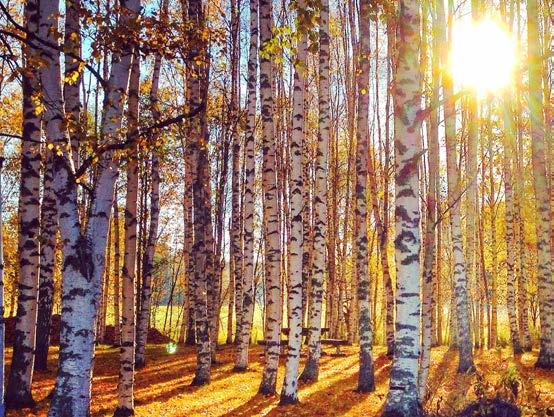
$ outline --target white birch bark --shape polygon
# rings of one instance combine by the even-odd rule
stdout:
[[[81,63],[69,54],[65,54],[65,60],[64,71],[66,80],[71,80],[71,82],[64,82],[63,89],[66,116],[70,138],[72,160],[75,167],[79,166],[79,142],[86,133],[81,118],[81,103],[79,90],[82,82],[82,72],[79,68]],[[64,43],[64,50],[76,56],[81,56],[81,37],[79,20],[81,15],[81,0],[67,0],[66,5]]]
[[[230,66],[231,74],[230,109],[232,162],[231,197],[231,217],[230,240],[230,255],[232,258],[230,275],[232,274],[235,287],[234,295],[235,299],[236,323],[236,330],[235,339],[240,330],[242,323],[243,308],[242,307],[244,286],[241,237],[240,194],[241,189],[240,184],[241,169],[240,168],[240,159],[241,149],[238,128],[238,120],[240,109],[238,105],[238,79],[239,55],[238,40],[240,24],[239,23],[239,16],[240,0],[231,0],[231,49]]]
[[[367,219],[368,215],[367,204],[367,190],[369,127],[368,123],[369,111],[370,43],[370,24],[371,6],[369,0],[361,0],[360,5],[360,42],[358,46],[356,85],[358,90],[358,109],[356,139],[356,160],[355,211],[356,260],[357,290],[359,314],[358,319],[360,343],[360,367],[357,390],[361,392],[369,392],[375,390],[372,350],[373,335],[370,306],[370,279],[368,270],[369,258],[368,250]]]
[[[93,192],[94,197],[86,227],[82,233],[79,218],[76,186],[65,149],[70,139],[61,124],[63,118],[63,101],[61,87],[59,53],[49,49],[47,56],[50,62],[42,77],[44,92],[56,105],[50,107],[50,113],[45,118],[47,133],[59,151],[55,153],[54,186],[57,197],[58,219],[63,245],[64,260],[62,274],[63,278],[62,295],[62,319],[60,341],[60,363],[48,417],[60,417],[70,415],[74,417],[87,417],[90,413],[91,384],[97,312],[98,308],[101,282],[104,271],[105,251],[110,215],[114,197],[114,187],[118,174],[118,160],[112,151],[104,152],[99,159],[97,166],[98,176]],[[119,137],[124,100],[126,95],[133,51],[131,46],[114,55],[105,102],[106,108],[103,116],[102,133],[105,143],[115,143]],[[140,7],[139,0],[131,0],[122,3],[123,11],[119,18],[118,25],[129,25],[136,17]],[[41,2],[41,7],[49,7],[57,13],[58,5],[57,0]],[[53,19],[48,27],[56,27]],[[54,36],[54,31],[48,31],[50,36]]]
[[[248,366],[248,350],[253,322],[254,304],[254,237],[253,232],[254,220],[255,152],[256,104],[258,57],[258,0],[250,0],[250,36],[248,66],[248,76],[247,87],[248,91],[247,102],[247,114],[245,140],[245,181],[243,206],[244,216],[244,275],[242,309],[242,322],[239,327],[237,342],[237,350],[234,370],[243,372]]]
[[[150,312],[154,255],[158,234],[159,210],[159,191],[160,185],[159,158],[154,152],[152,156],[151,179],[150,210],[150,222],[146,247],[142,265],[143,271],[143,279],[141,291],[141,296],[140,309],[137,326],[137,344],[135,362],[135,367],[140,368],[144,366],[146,362],[145,358]],[[162,58],[160,54],[156,54],[152,78],[152,83],[150,93],[150,104],[152,117],[154,121],[159,121],[160,117],[159,99],[158,95],[159,89],[159,83]],[[162,9],[163,16],[165,17],[166,13],[167,2],[163,2]],[[186,315],[183,311],[183,316],[182,323],[186,323]],[[185,261],[185,269],[189,261],[188,257]],[[184,337],[184,331],[180,332]],[[186,329],[186,325],[181,327]]]
[[[503,106],[504,132],[504,149],[503,166],[505,197],[505,216],[506,256],[507,278],[506,304],[507,308],[511,343],[513,352],[516,354],[522,353],[521,343],[515,306],[516,306],[515,290],[516,280],[514,256],[516,252],[516,246],[514,224],[514,204],[513,175],[512,165],[514,153],[515,135],[515,128],[513,124],[513,116],[510,105],[510,96],[505,92]]]
[[[35,334],[39,272],[39,263],[40,203],[39,199],[40,179],[40,157],[41,121],[33,100],[39,99],[40,90],[39,81],[39,72],[31,67],[23,79],[23,125],[22,134],[19,203],[18,213],[19,223],[19,271],[17,309],[12,360],[5,394],[6,408],[20,408],[34,405],[31,389],[34,362]],[[39,18],[40,13],[38,1],[28,0],[25,5],[26,30],[35,35],[39,35],[39,26],[43,23]],[[28,46],[23,47],[24,60],[33,66],[39,54],[38,50]]]
[[[326,243],[325,238],[327,230],[327,174],[330,121],[329,100],[330,96],[329,87],[329,4],[328,0],[322,0],[319,19],[319,87],[318,106],[319,110],[318,135],[315,163],[315,182],[313,199],[314,209],[313,266],[310,286],[308,322],[309,333],[308,338],[308,357],[300,379],[304,381],[317,381],[319,373],[319,364],[321,353],[320,339],[321,339],[322,306],[324,287],[324,272],[326,265]]]
[[[551,228],[549,192],[548,188],[545,156],[547,151],[545,140],[552,140],[545,136],[545,130],[543,97],[541,73],[543,56],[539,35],[539,23],[538,4],[536,0],[527,0],[528,65],[529,77],[529,103],[533,180],[535,195],[537,250],[538,287],[540,318],[541,324],[539,358],[535,366],[548,369],[554,369],[554,307],[553,303],[554,285],[552,277]]]
[[[209,172],[205,125],[205,111],[196,120],[187,122],[187,135],[190,141],[192,186],[193,195],[194,233],[192,252],[194,267],[194,278],[192,282],[192,288],[194,299],[195,326],[197,353],[197,364],[192,385],[197,386],[209,383],[210,379],[212,352],[212,345],[210,339],[211,325],[208,308],[210,300],[212,294],[208,294],[210,284],[210,253],[214,247],[210,245],[211,223],[211,204],[209,204]],[[189,108],[196,108],[205,102],[207,90],[206,47],[199,32],[204,28],[204,16],[201,0],[191,0],[188,4],[187,16],[195,31],[192,37],[195,47],[192,52],[193,56],[197,56],[201,59],[189,63],[187,82],[188,102]],[[211,308],[217,308],[212,303]]]
[[[290,179],[291,183],[290,198],[290,220],[288,292],[288,321],[289,325],[288,348],[285,370],[285,377],[280,399],[282,405],[298,403],[298,376],[302,338],[302,270],[303,248],[303,208],[302,191],[303,187],[302,174],[302,153],[304,137],[304,100],[307,47],[308,13],[305,2],[300,0],[297,6],[296,26],[300,36],[298,43],[294,77],[293,92],[290,153],[291,163]]]
[[[47,370],[47,364],[48,354],[50,339],[50,329],[53,305],[54,277],[56,234],[57,229],[56,212],[56,197],[54,193],[52,181],[53,177],[53,162],[51,154],[46,160],[43,177],[43,197],[41,207],[41,231],[40,260],[39,288],[38,303],[35,358],[35,369],[42,370]]]
[[[137,210],[138,188],[138,152],[137,145],[133,145],[127,153],[127,165],[126,170],[127,182],[124,224],[124,259],[122,273],[122,326],[120,356],[120,367],[118,383],[118,405],[113,415],[120,416],[126,416],[134,414],[134,392],[135,336],[135,301],[136,297],[135,288],[137,245]],[[129,131],[137,130],[138,124],[140,76],[140,56],[137,49],[133,56],[133,62],[130,75],[129,84],[127,118]]]
[[[448,190],[448,203],[450,218],[454,263],[454,284],[455,312],[454,311],[457,331],[457,342],[459,353],[458,373],[467,372],[474,369],[471,336],[468,300],[468,283],[466,271],[461,224],[460,203],[461,194],[457,163],[456,130],[456,108],[453,99],[453,87],[452,80],[446,71],[443,71],[442,76],[445,103],[444,108]],[[446,69],[447,61],[446,55],[447,47],[445,32],[445,20],[444,7],[440,3],[437,15],[439,20],[441,49],[443,53],[441,60],[442,66]],[[448,9],[452,9],[452,1]]]
[[[431,347],[434,339],[433,334],[432,317],[435,306],[434,294],[437,277],[435,272],[436,264],[436,246],[437,212],[438,202],[439,170],[440,162],[439,157],[438,118],[439,78],[440,80],[438,55],[440,54],[436,37],[434,37],[433,42],[432,74],[433,78],[430,105],[432,109],[427,123],[428,150],[428,167],[429,177],[426,202],[426,213],[423,268],[423,283],[422,324],[422,347],[418,379],[419,399],[422,404],[427,394],[427,383],[429,372]],[[437,21],[433,18],[433,33],[437,32]]]
[[[260,43],[262,52],[260,56],[260,95],[262,114],[262,143],[263,153],[262,176],[263,202],[263,224],[265,243],[265,283],[266,303],[265,308],[266,318],[264,335],[266,340],[265,357],[265,363],[259,393],[268,395],[275,393],[280,349],[281,314],[281,245],[279,231],[278,193],[276,179],[276,146],[274,122],[274,97],[273,66],[271,52],[267,50],[272,37],[273,21],[272,0],[259,0]]]
[[[120,252],[120,233],[119,210],[117,184],[114,191],[113,216],[114,246],[114,283],[113,287],[114,297],[113,309],[114,315],[114,346],[120,346],[121,340],[121,316],[120,312],[121,302],[120,274],[121,270],[120,263],[121,256]]]
[[[419,295],[420,263],[419,259],[420,249],[419,167],[422,154],[420,135],[421,121],[419,115],[421,105],[419,53],[420,35],[420,19],[419,2],[415,0],[400,0],[399,21],[397,44],[397,65],[394,91],[395,179],[395,251],[397,284],[396,299],[395,347],[388,394],[384,409],[383,416],[412,417],[423,415],[418,397],[418,362],[420,351],[420,302]]]

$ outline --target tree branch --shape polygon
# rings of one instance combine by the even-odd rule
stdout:
[[[34,40],[43,45],[58,51],[62,52],[66,55],[84,64],[87,69],[95,76],[104,89],[106,88],[107,82],[95,68],[84,60],[82,57],[73,53],[65,51],[58,45],[50,42],[41,38],[35,34],[29,31],[23,26],[18,23],[10,14],[4,4],[0,0],[0,9],[6,16],[9,22],[17,29],[27,35],[27,38],[21,36],[12,32],[1,29],[0,33],[14,38],[38,50],[37,46],[31,42],[30,39]]]
[[[92,164],[95,158],[99,157],[106,152],[125,149],[133,145],[139,137],[144,137],[150,135],[155,130],[164,128],[177,123],[180,123],[186,119],[193,118],[205,109],[205,103],[201,103],[198,107],[189,112],[181,114],[175,117],[169,118],[142,129],[137,129],[131,132],[126,136],[130,139],[125,140],[127,141],[101,146],[95,150],[93,155],[89,156],[81,165],[75,173],[75,178],[81,177]]]

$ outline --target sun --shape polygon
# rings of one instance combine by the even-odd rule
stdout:
[[[512,82],[516,59],[516,44],[508,31],[497,21],[490,19],[476,21],[456,23],[453,29],[452,49],[450,55],[450,66],[455,81],[460,87],[473,89],[479,97],[492,93],[497,92]]]

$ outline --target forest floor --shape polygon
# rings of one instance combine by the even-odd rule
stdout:
[[[317,383],[300,386],[300,405],[278,407],[279,396],[267,397],[256,395],[263,366],[263,350],[259,345],[251,348],[251,368],[245,373],[232,373],[234,352],[231,346],[223,346],[218,353],[219,363],[213,366],[211,384],[201,387],[191,387],[196,358],[192,347],[179,347],[176,353],[168,355],[165,345],[151,345],[147,351],[147,366],[136,373],[135,410],[137,416],[168,417],[212,416],[227,417],[252,416],[378,416],[386,397],[391,360],[386,357],[382,348],[377,347],[374,352],[375,364],[376,392],[364,394],[355,393],[358,367],[358,352],[356,347],[345,347],[343,357],[323,356],[321,360],[320,377]],[[508,349],[481,350],[475,353],[476,373],[469,375],[456,375],[457,353],[444,347],[433,348],[429,385],[429,398],[424,408],[441,415],[453,415],[480,394],[489,397],[497,395],[514,397],[514,385],[518,386],[516,401],[523,411],[523,416],[545,416],[554,410],[554,371],[535,370],[536,351],[514,357]],[[100,345],[96,354],[92,399],[92,417],[111,416],[117,404],[117,384],[119,364],[118,349]],[[57,349],[53,347],[50,359],[50,372],[35,372],[33,395],[38,404],[35,408],[7,412],[8,417],[46,416],[49,403],[48,396],[54,385]],[[281,384],[285,359],[281,359],[279,380]]]

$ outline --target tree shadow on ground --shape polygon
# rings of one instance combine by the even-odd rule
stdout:
[[[300,386],[300,403],[294,405],[284,406],[275,405],[266,415],[268,417],[279,417],[284,415],[299,416],[331,416],[344,415],[350,410],[370,397],[374,397],[376,401],[372,401],[373,408],[381,406],[385,396],[379,392],[360,393],[355,390],[358,382],[358,370],[348,376],[341,378],[311,394],[303,397],[301,389],[307,385]],[[381,355],[374,360],[375,374],[375,385],[378,387],[384,384],[388,377],[390,368],[390,360],[385,355]],[[235,417],[235,414],[229,415]],[[366,415],[373,415],[369,413]]]

